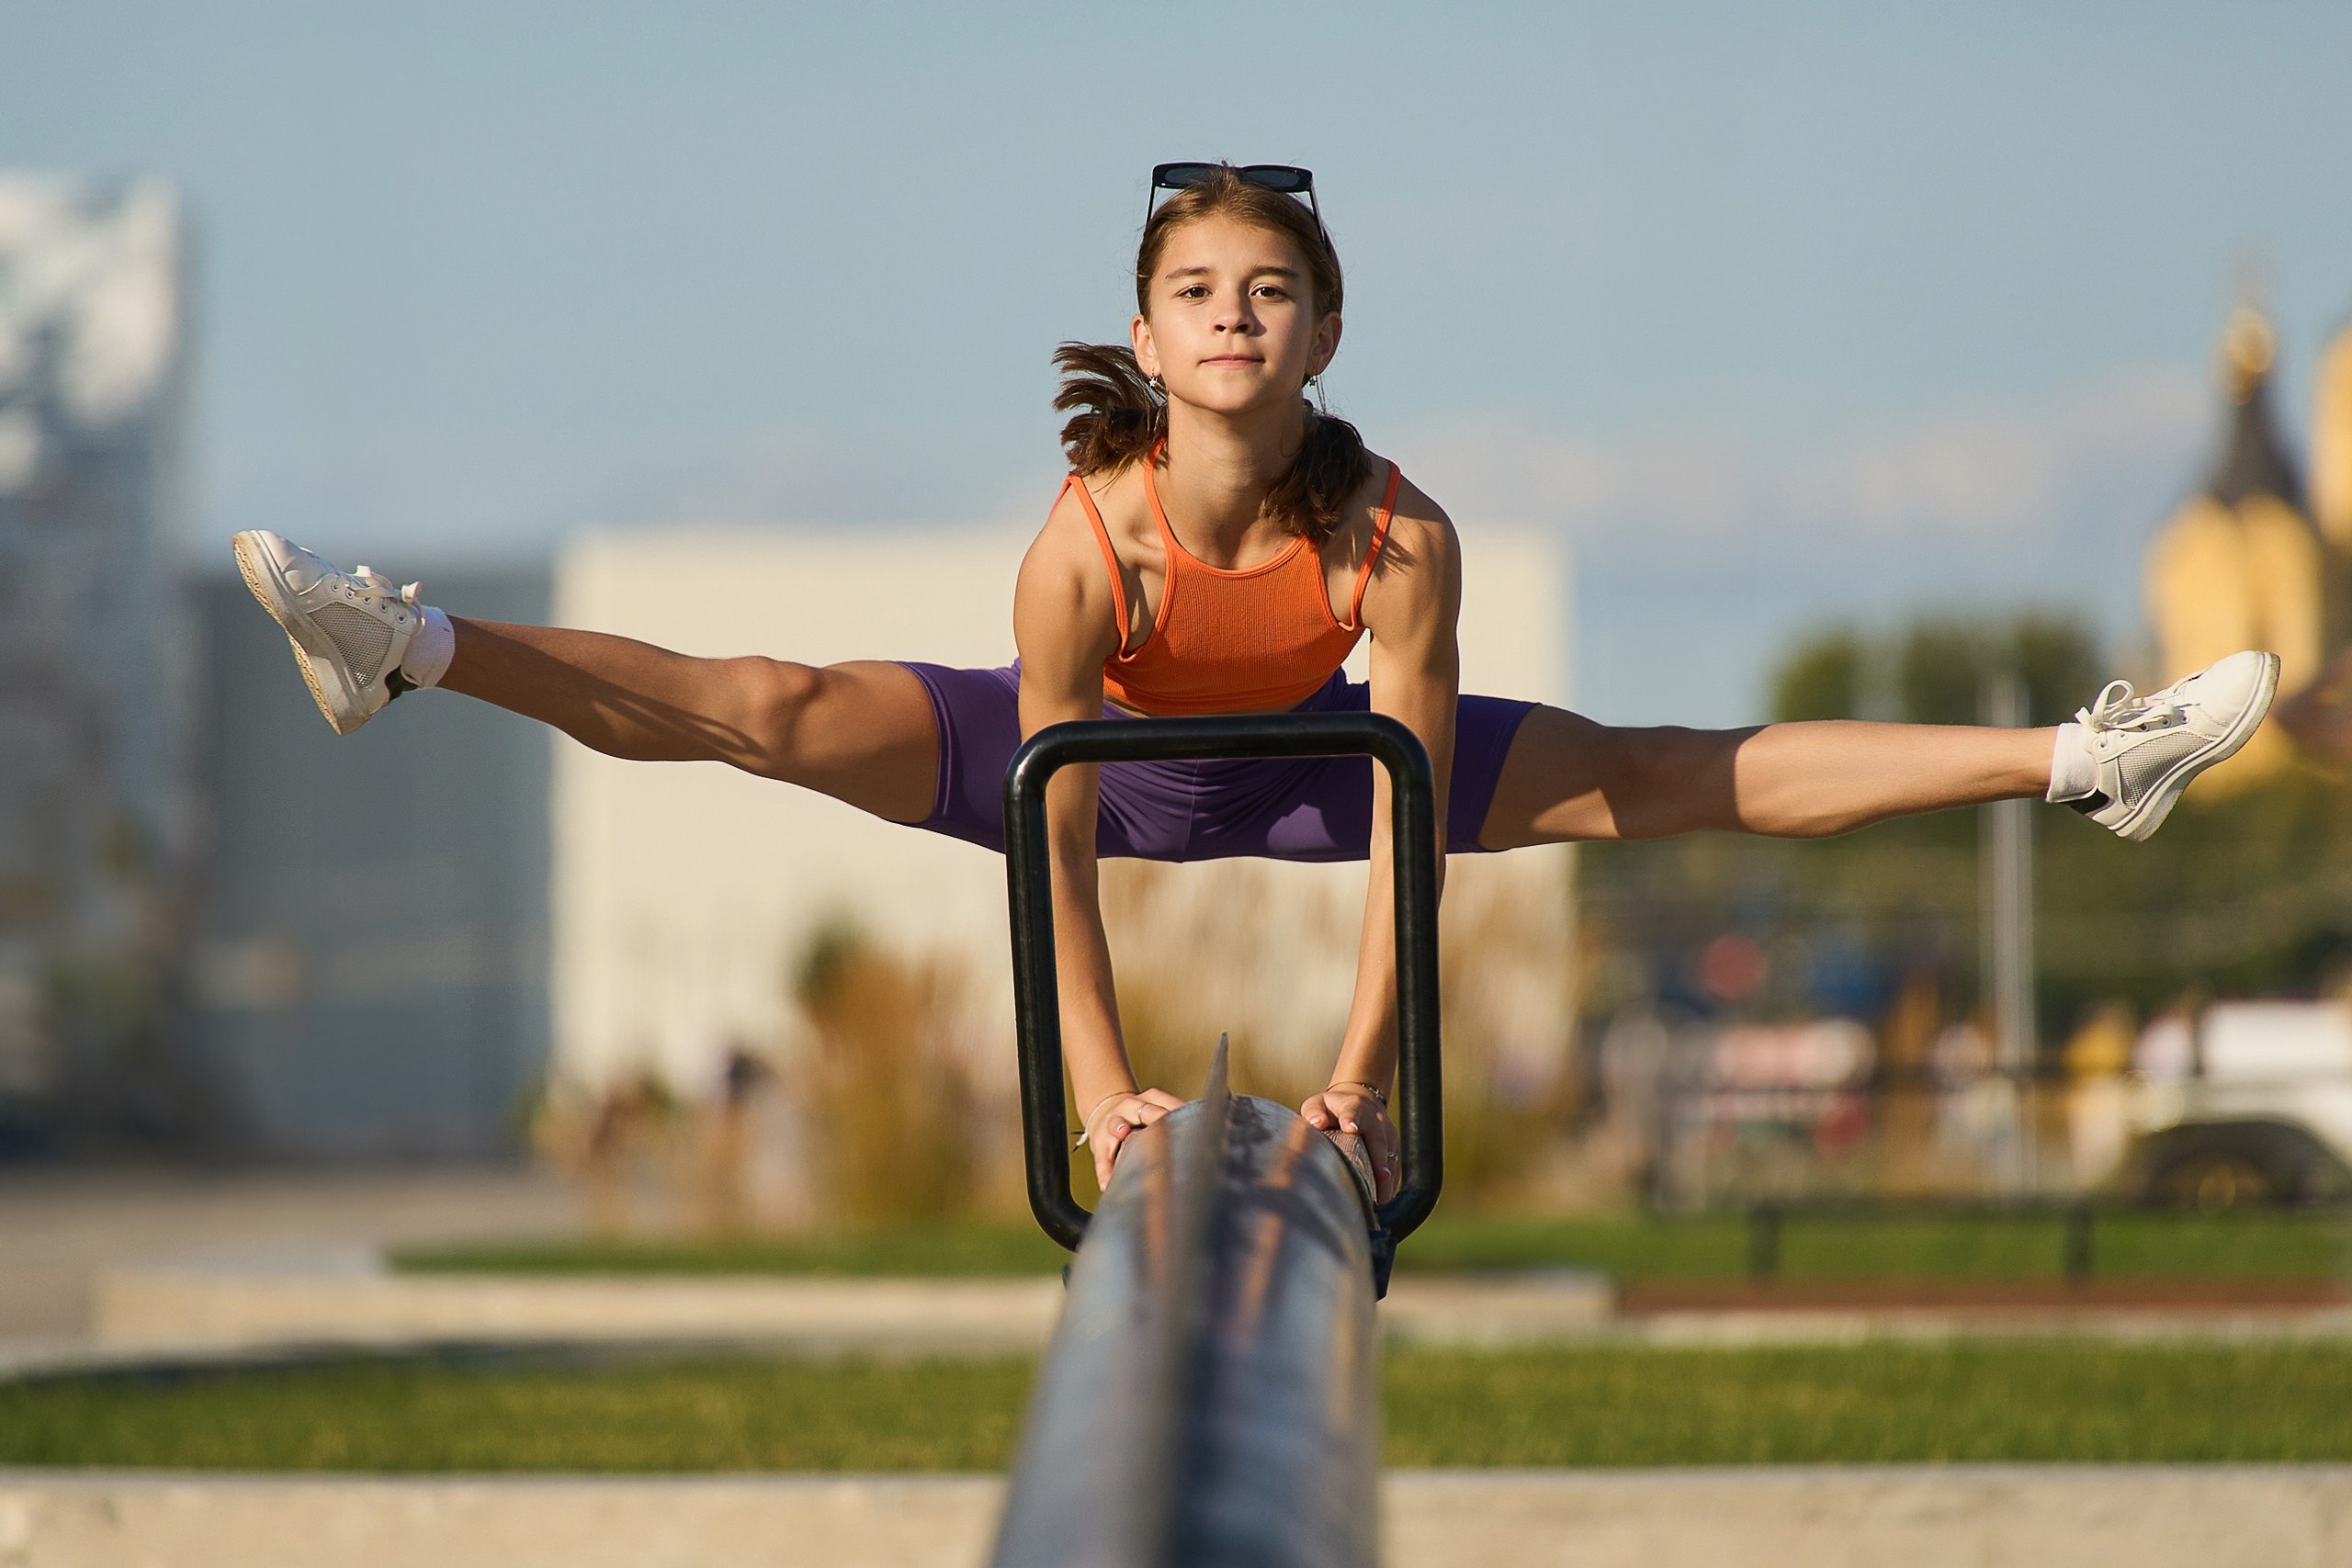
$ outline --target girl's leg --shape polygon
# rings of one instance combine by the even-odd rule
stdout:
[[[1709,829],[1800,838],[1839,834],[1895,817],[2046,793],[2055,731],[1824,721],[1716,731],[1608,727],[1558,708],[1538,707],[1527,715],[1510,746],[1479,839],[1495,850],[1562,840],[1658,839]]]
[[[626,759],[718,761],[822,792],[888,819],[917,823],[929,817],[937,792],[938,724],[922,679],[899,665],[866,661],[819,668],[761,658],[703,659],[679,655],[628,638],[588,632],[457,619],[418,601],[416,583],[401,589],[364,567],[349,574],[268,530],[247,530],[232,538],[233,555],[250,591],[286,632],[312,698],[339,734],[354,731],[405,690],[440,684],[552,725],[594,749]]]
[[[457,645],[448,670],[436,683],[555,727],[593,750],[633,761],[719,761],[751,773],[814,789],[889,820],[916,823],[930,816],[934,801],[938,737],[929,696],[915,674],[899,664],[868,660],[817,667],[759,657],[707,659],[682,655],[616,635],[452,618]]]

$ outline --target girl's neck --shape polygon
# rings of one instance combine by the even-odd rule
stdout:
[[[1277,410],[1227,416],[1171,401],[1164,469],[1156,481],[1170,520],[1194,553],[1215,561],[1229,560],[1259,525],[1265,495],[1297,454],[1306,435],[1306,414],[1296,402]]]

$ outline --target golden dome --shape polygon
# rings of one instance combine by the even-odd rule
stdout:
[[[2247,403],[2273,367],[2276,351],[2276,333],[2267,319],[2250,305],[2241,305],[2233,310],[2224,329],[2222,344],[2225,373],[2225,388],[2233,404]]]
[[[2261,312],[2243,304],[2232,313],[2221,335],[2222,384],[2228,404],[2219,449],[2200,485],[2150,544],[2144,581],[2165,682],[2178,678],[2241,648],[2265,648],[2281,655],[2281,693],[2298,691],[2320,674],[2326,637],[2328,558],[2304,507],[2302,481],[2276,424],[2267,384],[2277,353],[2276,333]],[[2239,756],[2200,782],[2199,794],[2224,791],[2272,773],[2292,755],[2285,735],[2267,725]]]
[[[2315,387],[2314,417],[2311,466],[2312,511],[2316,521],[2338,550],[2352,552],[2352,322],[2337,333],[2321,355]]]

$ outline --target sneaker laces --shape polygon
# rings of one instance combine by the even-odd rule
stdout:
[[[377,572],[369,566],[363,564],[357,566],[352,576],[370,590],[397,598],[413,607],[417,605],[422,581],[410,582],[396,589],[390,579]]]
[[[2167,727],[2184,717],[2184,709],[2169,694],[2169,689],[2142,698],[2128,680],[2117,679],[2105,685],[2090,706],[2077,710],[2076,718],[2090,732],[2136,730]]]

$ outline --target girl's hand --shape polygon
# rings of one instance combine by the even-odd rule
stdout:
[[[1399,1184],[1399,1139],[1381,1103],[1363,1084],[1336,1084],[1303,1101],[1299,1114],[1311,1125],[1336,1138],[1351,1134],[1359,1139],[1373,1170],[1376,1199],[1383,1202],[1394,1195]]]
[[[1105,1097],[1087,1114],[1081,1140],[1092,1152],[1098,1187],[1106,1190],[1115,1159],[1125,1139],[1137,1128],[1150,1124],[1185,1102],[1156,1088],[1132,1091],[1120,1091]]]

